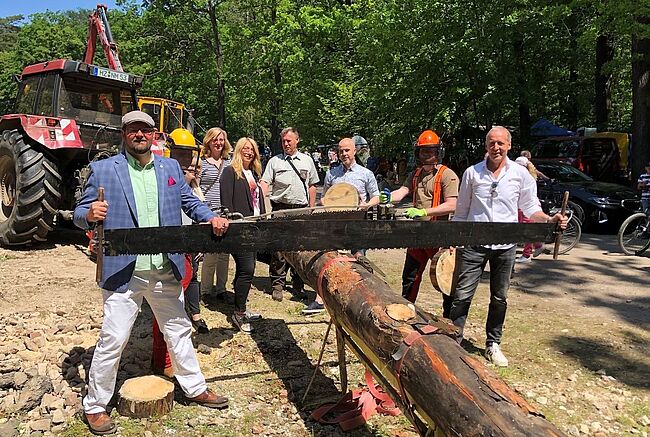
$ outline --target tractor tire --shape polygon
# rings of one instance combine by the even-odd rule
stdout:
[[[4,130],[0,137],[0,246],[15,246],[24,245],[37,241],[45,241],[48,233],[52,228],[61,197],[61,176],[54,162],[37,149],[38,145],[33,143],[21,130]]]

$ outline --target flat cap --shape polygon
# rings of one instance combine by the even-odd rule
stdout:
[[[122,127],[137,122],[141,122],[146,124],[151,127],[155,127],[155,123],[152,117],[146,113],[138,110],[133,111],[129,112],[122,117]]]

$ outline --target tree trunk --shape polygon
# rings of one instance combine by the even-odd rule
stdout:
[[[281,151],[280,140],[280,123],[279,121],[282,103],[281,92],[282,74],[279,62],[277,59],[273,65],[273,84],[272,95],[270,103],[271,109],[271,149],[273,154],[279,153]],[[277,4],[273,4],[271,11],[271,25],[275,25],[277,18]]]
[[[323,299],[333,321],[347,336],[349,346],[374,374],[422,434],[428,430],[449,435],[478,436],[494,436],[563,435],[560,431],[481,363],[466,353],[455,340],[456,328],[447,320],[440,319],[411,306],[409,302],[390,289],[384,281],[356,264],[336,259],[339,255],[334,252],[287,252],[283,254],[304,280],[317,290],[320,279]],[[406,347],[405,338],[415,335],[415,322],[421,323],[420,330],[435,330],[413,340],[410,347]],[[412,414],[404,405],[414,405],[416,414]],[[402,358],[393,358],[393,354],[402,350]]]
[[[568,129],[575,131],[578,127],[578,100],[577,96],[578,90],[578,74],[577,70],[576,59],[571,56],[568,61],[569,73],[567,88],[568,92],[566,104],[566,118]],[[578,35],[577,28],[578,18],[575,11],[569,15],[567,22],[567,26],[569,30],[569,39],[570,53],[578,53],[578,45],[577,41]]]
[[[524,40],[519,38],[514,41],[515,69],[517,77],[519,124],[519,147],[526,148],[530,146],[530,128],[531,124],[530,109],[528,100],[526,63],[524,58],[525,54]]]
[[[280,139],[280,125],[279,120],[281,109],[281,102],[282,102],[280,94],[281,80],[282,79],[280,66],[276,63],[273,67],[274,79],[274,83],[273,92],[270,103],[271,109],[271,149],[274,154],[281,152]]]
[[[210,22],[213,42],[211,45],[215,58],[217,74],[217,88],[216,92],[217,108],[217,125],[226,130],[226,120],[225,101],[226,95],[224,75],[224,64],[221,39],[218,26],[217,11],[216,9],[218,5],[211,0],[207,2],[207,6]]]
[[[605,73],[604,68],[613,58],[613,49],[607,35],[600,35],[596,41],[596,57],[595,80],[595,94],[594,109],[596,121],[596,126],[599,132],[608,130],[609,118],[609,112],[611,108],[611,73]]]
[[[125,381],[119,391],[119,398],[117,410],[121,415],[134,418],[146,418],[154,416],[161,416],[170,412],[173,408],[174,392],[174,384],[167,380],[157,376],[151,375],[140,377],[132,378]]]
[[[632,136],[634,145],[631,159],[632,179],[634,182],[644,170],[644,165],[650,161],[650,38],[643,38],[633,35],[632,44],[632,85],[633,107]],[[636,17],[636,21],[646,27],[650,24],[650,17]]]

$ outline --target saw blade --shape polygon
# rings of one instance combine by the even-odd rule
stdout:
[[[259,216],[247,217],[245,221],[257,221],[268,220],[272,221],[279,220],[342,220],[362,219],[366,216],[367,211],[361,208],[341,207],[327,207],[319,206],[314,207],[291,209],[273,211]]]
[[[337,250],[355,248],[378,249],[413,248],[520,243],[535,241],[551,242],[554,237],[555,224],[484,223],[472,222],[380,220],[299,220],[285,221],[266,220],[254,222],[232,222],[225,235],[218,237],[213,234],[211,225],[205,224],[184,226],[105,230],[104,245],[106,255],[173,253],[217,253]]]

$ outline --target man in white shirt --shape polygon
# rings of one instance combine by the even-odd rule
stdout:
[[[562,229],[566,228],[567,218],[559,214],[550,217],[541,210],[537,195],[536,183],[525,168],[508,159],[507,154],[511,147],[511,134],[505,127],[495,126],[486,135],[486,159],[466,170],[462,178],[453,221],[490,222],[518,222],[518,208],[533,222],[558,223]],[[471,246],[458,248],[454,295],[449,317],[461,330],[460,341],[471,303],[486,264],[490,262],[490,302],[486,326],[487,337],[485,355],[488,360],[498,366],[504,367],[508,365],[508,361],[499,348],[507,306],[507,293],[516,253],[516,245],[509,245]]]

